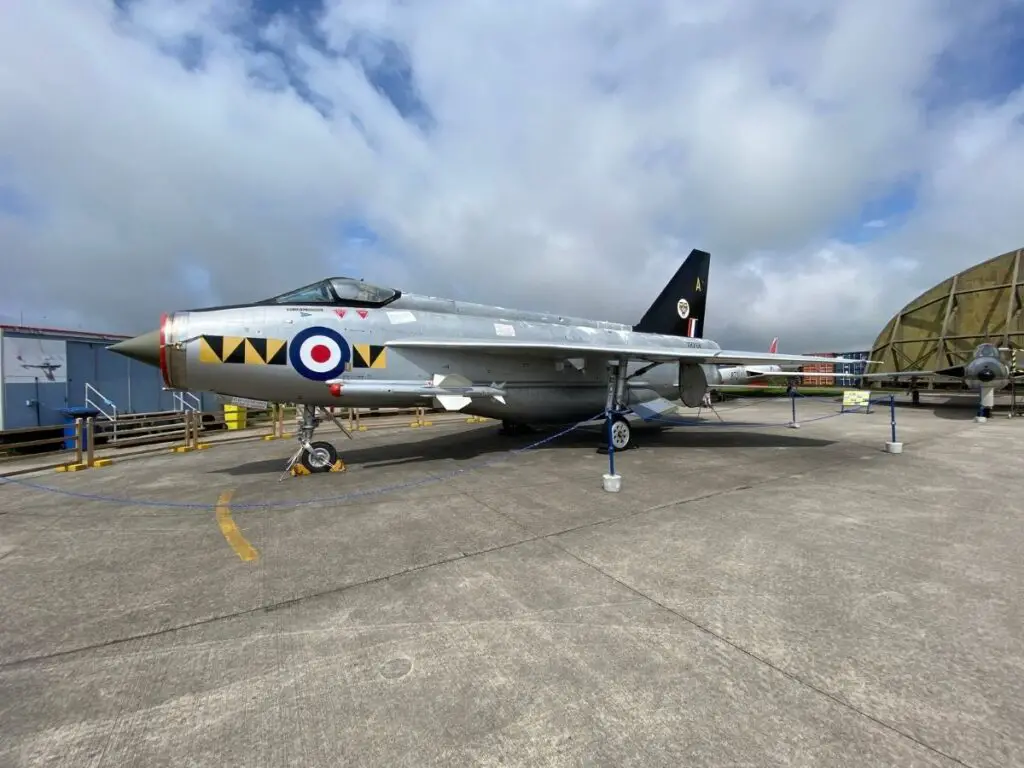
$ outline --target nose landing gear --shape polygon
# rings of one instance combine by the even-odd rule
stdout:
[[[313,474],[344,470],[344,466],[334,445],[326,441],[312,441],[315,431],[323,421],[317,416],[317,406],[303,405],[298,418],[297,440],[300,446],[285,468],[285,474]],[[354,438],[337,417],[323,409],[321,409],[350,440]]]

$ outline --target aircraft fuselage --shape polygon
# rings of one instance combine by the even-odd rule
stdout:
[[[571,358],[557,360],[515,355],[384,347],[397,338],[516,339],[521,341],[655,343],[661,335],[636,332],[624,325],[405,294],[385,307],[373,308],[265,304],[178,312],[165,316],[161,325],[161,367],[166,387],[278,402],[353,408],[433,406],[432,396],[414,393],[440,376],[456,375],[478,386],[494,385],[503,391],[503,401],[479,395],[459,410],[465,414],[522,422],[566,422],[593,417],[603,411],[608,391],[609,371],[602,359]],[[679,366],[668,363],[650,367],[627,383],[627,401],[632,403],[679,398]],[[711,339],[665,337],[665,345],[720,349]],[[709,386],[721,382],[717,365],[700,365]],[[644,366],[635,361],[628,366],[631,375]],[[341,379],[341,387],[327,383]]]

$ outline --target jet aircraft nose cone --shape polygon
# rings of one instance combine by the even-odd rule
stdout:
[[[128,339],[110,346],[108,349],[126,357],[157,367],[160,365],[160,330],[156,330]]]

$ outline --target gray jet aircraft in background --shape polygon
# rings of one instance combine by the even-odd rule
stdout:
[[[994,401],[995,392],[1008,386],[1012,380],[1020,380],[1024,375],[1024,371],[1012,369],[1003,359],[1002,352],[1011,350],[989,343],[982,343],[976,347],[967,363],[934,370],[899,371],[870,373],[863,376],[864,380],[892,380],[911,379],[912,385],[915,380],[936,378],[941,380],[960,381],[970,390],[978,392],[980,399],[980,415],[984,417],[990,416]]]
[[[296,457],[311,472],[328,472],[338,458],[333,444],[313,441],[318,407],[416,407],[431,403],[437,408],[500,420],[507,433],[529,424],[568,423],[610,417],[611,446],[620,451],[630,446],[631,426],[625,415],[630,409],[669,409],[677,397],[688,407],[700,407],[710,386],[721,382],[719,366],[854,362],[841,359],[725,350],[702,336],[711,254],[694,249],[636,326],[417,295],[347,277],[330,278],[251,304],[165,313],[157,330],[110,346],[113,351],[158,366],[168,389],[200,391],[302,406]]]

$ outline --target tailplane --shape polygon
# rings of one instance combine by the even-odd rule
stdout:
[[[633,330],[638,332],[701,338],[703,333],[710,262],[710,253],[694,249],[687,258]]]

